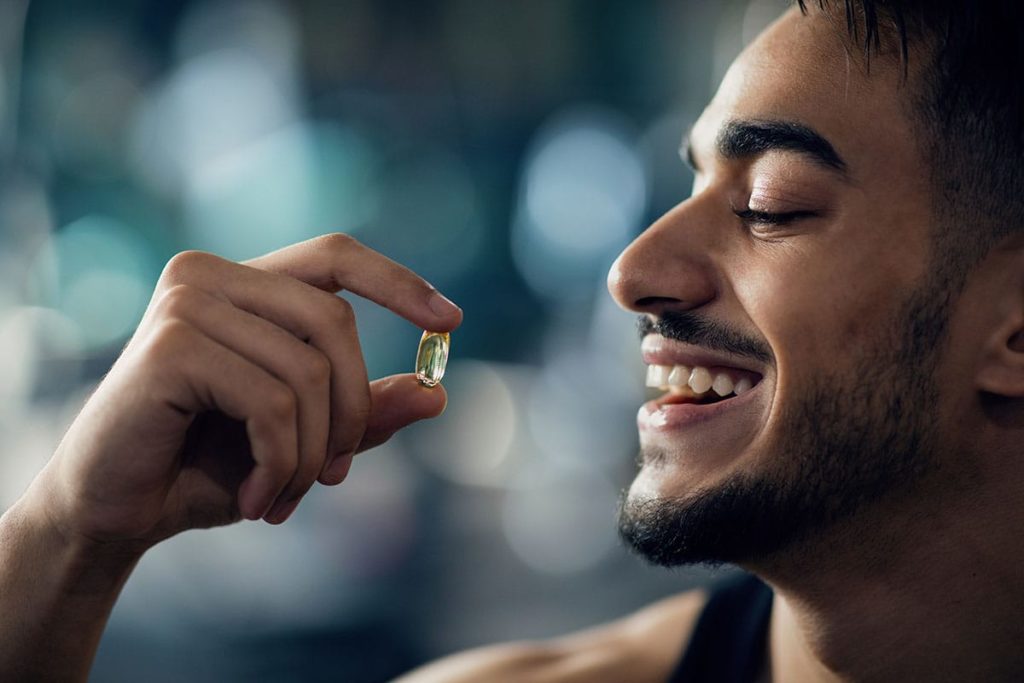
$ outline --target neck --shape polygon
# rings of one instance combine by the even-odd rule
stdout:
[[[830,531],[827,540],[764,566],[750,568],[773,586],[777,595],[771,625],[770,651],[772,680],[789,682],[926,680],[931,681],[994,680],[1024,680],[1024,625],[1019,617],[1024,598],[1020,532],[1024,527],[1018,511],[1021,487],[1003,475],[1003,479],[971,487],[978,495],[957,494],[958,506],[947,501],[916,512],[887,510],[871,519],[863,515],[844,529]]]

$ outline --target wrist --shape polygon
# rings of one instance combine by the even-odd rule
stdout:
[[[0,622],[0,670],[19,680],[85,680],[109,614],[124,584],[142,553],[138,548],[96,542],[84,537],[68,534],[52,517],[36,484],[0,517],[0,606],[5,616]]]
[[[30,545],[51,558],[51,566],[59,572],[63,583],[76,592],[102,592],[112,589],[118,591],[128,575],[150,545],[137,541],[113,541],[94,538],[80,531],[74,519],[70,519],[58,493],[48,478],[47,467],[37,478],[21,498],[3,515],[6,532],[15,531],[25,545]]]

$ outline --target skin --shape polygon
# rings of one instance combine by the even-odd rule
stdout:
[[[383,304],[422,327],[449,331],[461,321],[457,309],[438,317],[427,304],[433,290],[418,277],[343,237],[331,236],[241,265],[186,253],[170,263],[138,332],[31,488],[0,520],[0,590],[6,614],[0,629],[0,669],[27,678],[84,678],[112,604],[139,557],[153,544],[184,529],[230,523],[243,516],[281,522],[313,482],[340,483],[353,453],[380,442],[400,427],[443,410],[444,393],[419,388],[408,375],[368,383],[359,356],[350,309],[324,292],[344,288]],[[789,11],[740,56],[690,135],[699,171],[693,195],[652,225],[622,254],[609,275],[610,293],[628,310],[656,317],[668,310],[696,310],[766,344],[773,352],[752,414],[721,440],[698,430],[642,434],[643,447],[663,453],[658,466],[643,465],[629,495],[651,498],[683,496],[741,473],[779,465],[782,416],[824,367],[849,377],[852,349],[879,343],[879,331],[928,274],[933,200],[896,69],[879,60],[868,75],[826,16]],[[1007,239],[974,270],[951,311],[949,336],[937,367],[936,470],[912,493],[878,504],[794,549],[749,566],[776,589],[765,677],[780,681],[1017,680],[1024,678],[1019,610],[1024,598],[1019,531],[1024,525],[1024,479],[1018,435],[1024,427],[1024,243]],[[504,645],[455,656],[408,675],[405,681],[660,681],[671,671],[704,600],[697,592],[678,596],[609,625],[546,643]],[[719,156],[713,143],[725,123],[738,119],[801,121],[828,139],[848,165],[844,179],[797,153],[776,151],[736,160]],[[816,215],[779,227],[743,223],[732,211],[749,206],[766,212],[812,211]],[[195,418],[215,410],[237,419]]]

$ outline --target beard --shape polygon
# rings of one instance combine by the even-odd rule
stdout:
[[[619,536],[638,554],[654,564],[671,567],[698,563],[760,565],[814,538],[821,538],[841,522],[852,520],[859,511],[886,498],[908,494],[935,467],[937,390],[935,374],[948,324],[951,295],[932,284],[910,294],[889,329],[878,336],[876,347],[864,350],[848,373],[817,374],[815,383],[780,417],[780,441],[756,472],[736,473],[717,485],[677,498],[632,499],[624,495],[619,514]],[[737,337],[736,333],[712,329],[717,326],[685,313],[667,314],[657,323],[641,323],[641,334],[645,328],[691,343],[711,342],[727,351],[720,340]],[[642,467],[662,467],[672,459],[672,453],[652,450],[642,453]],[[745,340],[747,348],[755,348],[760,342]]]

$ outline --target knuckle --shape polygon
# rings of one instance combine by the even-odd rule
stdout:
[[[315,386],[329,385],[332,368],[331,363],[325,355],[311,348],[302,364],[303,382],[314,385]]]
[[[335,232],[322,236],[320,239],[324,247],[332,251],[347,251],[359,245],[358,240],[347,233]]]
[[[273,457],[261,463],[261,466],[265,468],[270,477],[282,491],[286,490],[293,477],[295,469],[295,462],[292,455],[288,453],[275,453]]]
[[[339,329],[352,327],[355,323],[355,311],[350,303],[338,295],[327,292],[316,292],[315,319],[311,322],[317,333],[321,333],[327,338],[336,334]]]
[[[179,319],[170,319],[161,323],[153,332],[146,347],[145,355],[154,362],[158,362],[184,354],[194,342],[194,329],[187,323]]]
[[[334,330],[338,327],[352,325],[355,319],[355,313],[350,303],[340,296],[325,293],[327,308],[328,312],[326,317],[326,321]]]
[[[208,253],[196,250],[187,250],[177,254],[170,259],[165,266],[160,278],[160,282],[167,286],[186,282],[195,277],[194,273],[208,266],[216,257]]]
[[[154,335],[154,343],[162,345],[171,348],[179,348],[186,347],[190,344],[194,331],[191,325],[181,320],[168,320],[161,324]]]
[[[294,393],[284,385],[280,385],[279,387],[269,392],[264,400],[264,409],[268,419],[272,423],[279,424],[283,422],[293,422],[295,418],[297,409],[297,399]]]
[[[164,318],[184,318],[188,316],[197,302],[199,294],[195,288],[186,284],[174,284],[161,296],[158,307]]]

